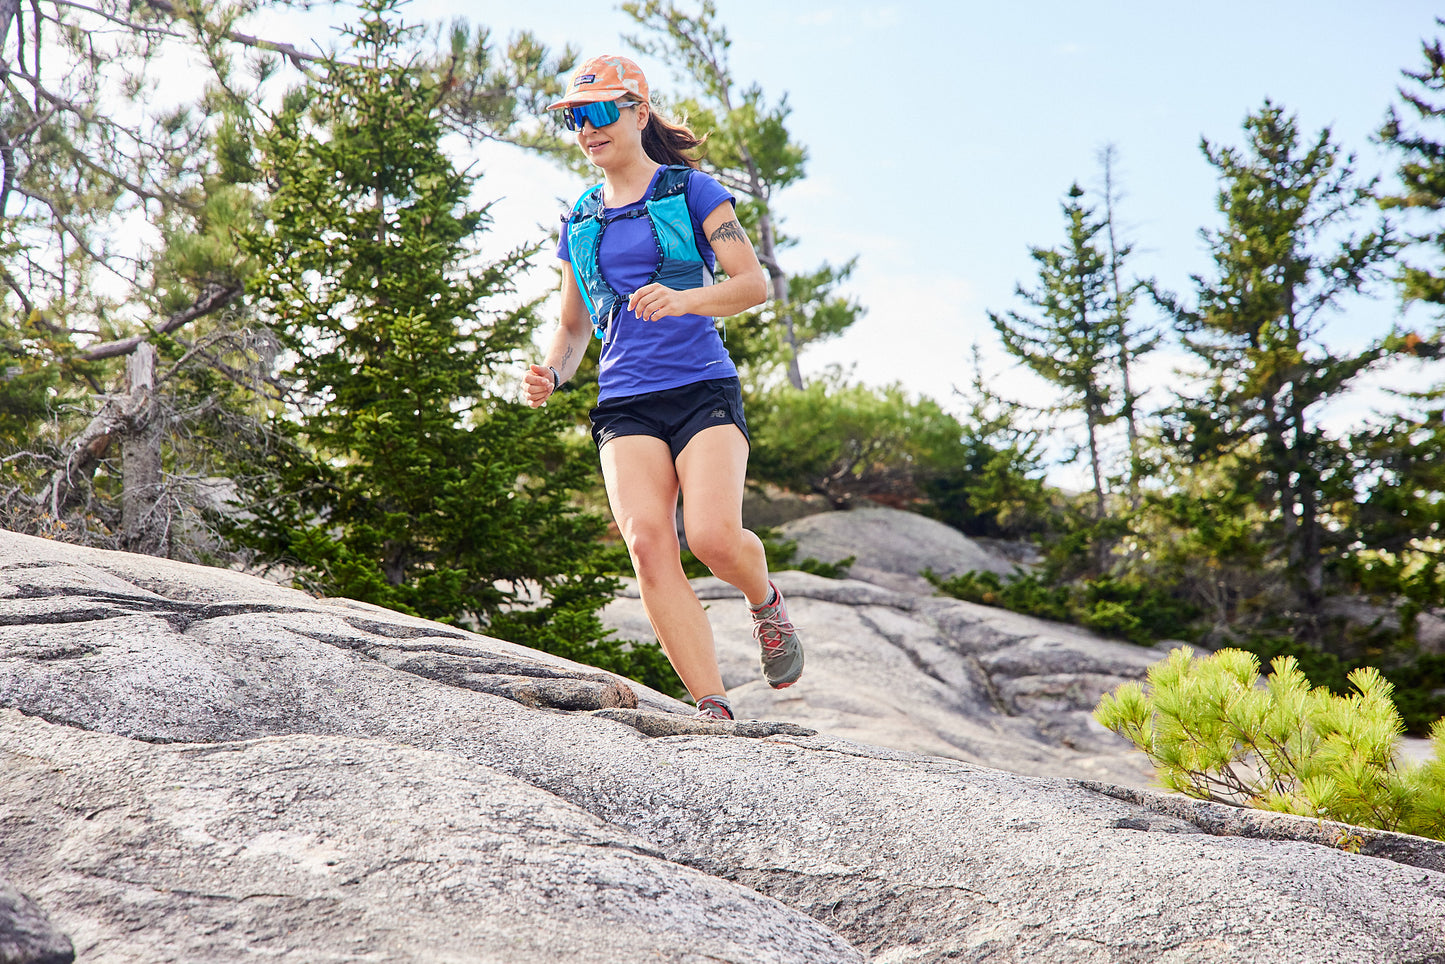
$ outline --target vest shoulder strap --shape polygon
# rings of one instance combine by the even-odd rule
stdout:
[[[672,165],[663,167],[654,184],[651,199],[658,200],[685,192],[689,180],[694,171],[691,167],[676,165]]]
[[[563,216],[563,222],[569,222],[587,216],[601,217],[603,210],[603,189],[604,185],[599,183],[583,192],[569,213]]]

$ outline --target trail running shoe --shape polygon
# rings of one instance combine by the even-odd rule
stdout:
[[[770,582],[770,587],[775,597],[773,604],[750,608],[754,624],[753,634],[760,644],[762,669],[766,680],[772,688],[779,689],[792,685],[800,677],[803,670],[804,658],[801,641],[793,625],[788,618],[782,593]]]
[[[709,721],[730,721],[734,719],[730,706],[726,700],[716,697],[705,697],[697,701],[697,711],[694,716],[695,719]]]

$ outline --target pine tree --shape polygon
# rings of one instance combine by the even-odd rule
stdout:
[[[155,0],[142,9],[112,2],[89,5],[38,2],[0,11],[0,273],[0,312],[7,316],[8,372],[4,406],[13,417],[0,426],[4,486],[0,517],[12,529],[89,544],[198,559],[215,548],[197,513],[223,452],[248,434],[251,391],[235,383],[252,381],[257,334],[237,311],[244,273],[229,232],[250,210],[234,180],[212,162],[219,112],[209,93],[172,100],[149,76],[158,59],[197,49],[195,34],[170,6]]]
[[[250,485],[252,519],[239,530],[269,561],[287,565],[305,587],[481,629],[504,638],[664,681],[663,662],[645,647],[626,654],[604,634],[595,613],[617,586],[600,572],[600,518],[574,510],[569,498],[591,479],[590,461],[569,457],[564,435],[577,415],[561,401],[534,412],[512,399],[506,377],[535,327],[534,305],[497,306],[536,248],[521,248],[490,264],[477,264],[473,239],[486,225],[486,211],[469,205],[475,178],[459,170],[441,148],[444,82],[417,65],[397,11],[403,0],[363,0],[360,21],[347,30],[351,60],[328,58],[311,81],[293,92],[257,143],[270,198],[265,229],[249,233],[244,244],[257,266],[248,288],[288,351],[296,404],[276,418],[277,431],[289,440]]]
[[[1355,693],[1337,696],[1323,687],[1313,688],[1293,656],[1274,659],[1269,676],[1261,682],[1259,661],[1253,654],[1228,648],[1198,659],[1189,647],[1179,647],[1149,670],[1147,688],[1131,681],[1102,698],[1094,714],[1099,723],[1132,742],[1149,757],[1164,788],[1200,799],[1445,839],[1445,719],[1432,729],[1433,758],[1420,765],[1401,758],[1398,741],[1405,729],[1391,697],[1394,687],[1374,668],[1359,668],[1348,676]],[[1337,843],[1350,848],[1354,835],[1342,834]]]
[[[1041,313],[1038,317],[990,312],[990,319],[1006,351],[1064,393],[1063,409],[1084,413],[1086,445],[1093,484],[1095,518],[1102,519],[1107,511],[1102,431],[1116,416],[1117,387],[1111,382],[1124,326],[1112,291],[1109,259],[1099,242],[1106,224],[1081,202],[1084,191],[1075,183],[1062,207],[1067,227],[1067,242],[1058,249],[1031,248],[1031,256],[1038,266],[1040,287],[1030,290],[1018,285],[1017,295]]]
[[[1357,544],[1363,548],[1348,555],[1351,575],[1362,589],[1390,601],[1401,601],[1400,622],[1403,636],[1414,639],[1418,614],[1445,604],[1445,405],[1445,383],[1433,388],[1399,395],[1403,404],[1401,412],[1356,434],[1350,447],[1360,465],[1359,476],[1371,480],[1356,516]],[[1416,126],[1412,128],[1392,106],[1379,138],[1399,155],[1399,192],[1381,197],[1381,207],[1401,211],[1415,226],[1406,239],[1415,251],[1431,256],[1445,250],[1445,140],[1440,129],[1445,122],[1445,51],[1439,39],[1421,44],[1425,67],[1403,73],[1408,83],[1399,93]],[[1443,353],[1441,315],[1445,310],[1445,272],[1407,256],[1396,278],[1403,301],[1432,307],[1437,329],[1422,336],[1412,331],[1386,341],[1399,358],[1419,358],[1417,364],[1438,366]]]
[[[83,4],[38,0],[24,4],[0,2],[0,308],[7,356],[0,377],[0,521],[7,528],[83,543],[206,561],[230,560],[203,515],[226,489],[224,477],[254,468],[253,451],[271,446],[258,413],[281,398],[270,376],[275,342],[241,302],[246,265],[233,240],[255,212],[250,147],[252,115],[270,80],[321,62],[312,44],[256,37],[242,19],[265,14],[269,0],[258,3],[97,0]],[[448,78],[444,115],[449,128],[498,139],[529,142],[539,125],[520,121],[531,99],[556,90],[558,66],[535,40],[523,33],[499,56],[485,32],[454,24],[446,55],[425,51],[426,70]],[[194,64],[199,85],[157,84],[155,65]]]
[[[1317,614],[1324,595],[1326,563],[1340,548],[1332,543],[1331,505],[1354,500],[1353,472],[1342,445],[1321,425],[1320,404],[1347,391],[1355,379],[1383,356],[1380,343],[1350,354],[1330,349],[1320,337],[1325,319],[1347,293],[1358,292],[1375,279],[1395,248],[1385,225],[1335,241],[1373,203],[1372,182],[1361,182],[1326,130],[1304,145],[1295,119],[1269,101],[1245,121],[1245,149],[1203,143],[1203,152],[1221,174],[1217,205],[1225,225],[1204,233],[1214,264],[1213,277],[1195,276],[1196,304],[1192,309],[1172,308],[1185,347],[1204,364],[1204,393],[1179,400],[1174,438],[1189,459],[1214,465],[1235,491],[1253,499],[1271,520],[1268,541],[1283,558],[1294,603],[1307,614]]]
[[[1398,170],[1402,191],[1381,198],[1382,207],[1435,216],[1423,228],[1410,236],[1411,242],[1433,252],[1445,250],[1445,225],[1438,216],[1445,211],[1445,141],[1422,130],[1411,129],[1392,106],[1379,135],[1382,142],[1403,155]],[[1445,92],[1445,52],[1440,39],[1421,44],[1426,67],[1418,71],[1402,71],[1410,84],[1400,88],[1400,95],[1417,122],[1436,125],[1445,120],[1445,104],[1438,100]],[[1402,266],[1399,278],[1405,300],[1445,307],[1445,273],[1436,268],[1407,263]],[[1436,18],[1438,23],[1445,27],[1445,19]]]

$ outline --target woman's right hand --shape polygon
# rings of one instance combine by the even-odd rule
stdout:
[[[533,364],[529,368],[523,378],[525,399],[531,408],[541,407],[554,391],[554,381],[551,369],[544,366]]]

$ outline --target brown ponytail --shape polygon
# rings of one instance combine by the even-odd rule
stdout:
[[[696,169],[700,167],[698,157],[705,138],[700,138],[684,125],[675,125],[663,120],[655,110],[651,110],[648,123],[642,132],[641,143],[645,152],[654,162],[665,165],[687,166]]]

